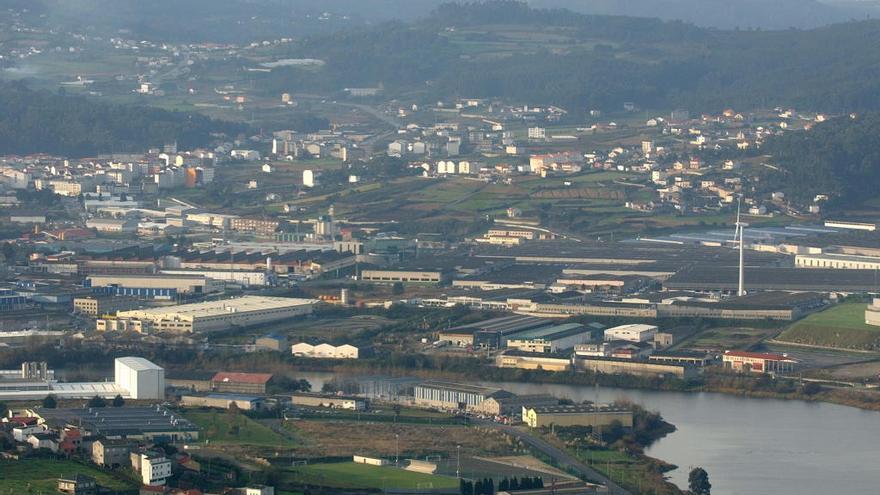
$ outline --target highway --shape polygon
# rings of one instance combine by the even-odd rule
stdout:
[[[565,451],[553,445],[536,435],[509,425],[505,425],[485,420],[475,420],[474,423],[487,427],[492,427],[517,439],[554,460],[556,467],[572,472],[589,481],[602,484],[608,487],[608,494],[613,495],[632,495],[632,494],[592,468]]]

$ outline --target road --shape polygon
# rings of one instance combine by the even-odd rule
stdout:
[[[590,481],[603,484],[608,487],[608,494],[613,495],[633,495],[592,468],[580,461],[572,455],[535,435],[512,426],[499,424],[491,421],[475,420],[474,422],[482,426],[492,427],[515,438],[551,458],[559,468],[570,471]]]

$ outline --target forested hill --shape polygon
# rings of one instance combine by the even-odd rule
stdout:
[[[320,71],[286,68],[263,76],[263,89],[272,93],[291,87],[322,91],[383,83],[388,93],[422,95],[426,101],[456,97],[504,97],[536,104],[556,104],[581,113],[585,108],[618,109],[627,100],[646,108],[686,107],[696,111],[788,105],[832,112],[880,108],[880,21],[851,22],[807,31],[726,31],[699,28],[682,22],[637,18],[582,15],[563,10],[535,10],[520,2],[495,1],[443,5],[431,17],[415,23],[391,23],[371,28],[313,37],[292,46],[286,56],[319,58],[328,62]]]
[[[785,133],[766,142],[762,151],[772,155],[775,163],[785,170],[785,176],[780,185],[793,200],[807,204],[816,194],[829,194],[836,203],[851,204],[880,196],[880,113],[871,113],[853,118],[843,117],[819,124],[811,130]]]
[[[182,113],[136,106],[124,106],[95,102],[79,96],[66,96],[31,90],[19,85],[0,84],[0,154],[48,153],[74,157],[88,156],[104,152],[138,151],[176,141],[184,149],[210,144],[210,134],[219,132],[234,135],[244,130],[244,126],[214,120],[199,114]]]

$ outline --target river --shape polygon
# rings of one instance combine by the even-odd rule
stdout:
[[[709,474],[713,495],[767,494],[784,495],[838,494],[855,495],[880,493],[880,470],[875,463],[880,450],[880,413],[831,404],[741,397],[714,393],[677,393],[566,385],[515,383],[482,383],[520,394],[547,393],[577,401],[589,400],[603,402],[625,399],[661,413],[666,420],[677,427],[676,431],[657,442],[646,451],[649,455],[680,467],[667,475],[680,487],[686,488],[689,467],[702,466]],[[317,390],[331,374],[323,373],[306,373],[302,376],[311,382]]]

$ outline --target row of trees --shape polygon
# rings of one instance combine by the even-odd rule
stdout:
[[[544,487],[543,479],[539,477],[515,477],[511,478],[505,477],[498,484],[496,489],[495,481],[491,478],[484,478],[473,481],[462,479],[460,482],[460,491],[461,495],[494,495],[499,491],[511,491],[537,489]]]
[[[86,406],[90,408],[103,408],[109,405],[116,408],[124,406],[125,402],[124,398],[118,394],[109,402],[104,398],[96,395],[87,401]],[[48,394],[41,402],[42,407],[48,409],[57,409],[58,403],[56,396],[52,394]],[[1,410],[6,406],[4,405],[0,410]]]

